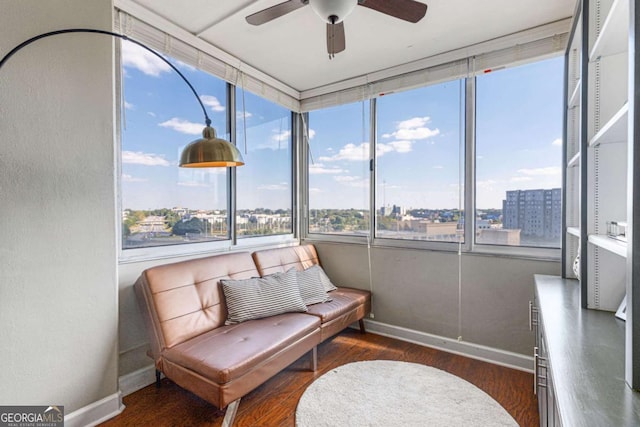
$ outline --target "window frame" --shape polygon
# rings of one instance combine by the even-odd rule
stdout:
[[[376,200],[375,187],[376,183],[377,163],[375,153],[377,141],[377,121],[376,96],[370,98],[370,147],[369,160],[371,164],[369,182],[371,220],[369,226],[369,232],[367,236],[333,235],[309,232],[309,203],[308,180],[309,167],[307,142],[301,138],[299,142],[300,150],[298,161],[303,169],[302,175],[307,179],[301,182],[303,190],[300,195],[302,201],[299,216],[303,220],[300,232],[301,240],[312,242],[327,242],[365,244],[382,248],[386,247],[451,252],[459,251],[465,253],[492,256],[510,257],[549,261],[559,261],[561,257],[561,248],[477,244],[474,236],[476,224],[475,212],[476,206],[476,134],[476,77],[477,73],[470,73],[466,76],[450,80],[464,80],[464,122],[461,127],[464,134],[464,155],[460,162],[464,170],[464,180],[463,206],[465,218],[463,243],[380,238],[375,235],[377,217],[375,213]],[[552,54],[541,55],[505,65],[504,69],[563,56],[563,52],[559,51]],[[562,188],[562,198],[564,199],[564,188]],[[441,83],[437,81],[428,84],[436,84]]]
[[[124,108],[122,102],[116,102],[116,123],[117,127],[115,149],[115,156],[117,160],[117,232],[118,258],[120,264],[134,263],[138,262],[181,257],[186,257],[238,250],[255,250],[266,247],[293,245],[298,243],[299,229],[297,222],[298,204],[297,163],[298,155],[297,151],[298,131],[294,129],[298,120],[298,113],[289,110],[292,116],[291,149],[291,174],[292,178],[291,195],[292,232],[283,234],[238,238],[236,231],[236,217],[237,213],[236,200],[236,185],[237,181],[235,168],[227,168],[227,210],[229,214],[227,218],[227,225],[229,233],[226,239],[221,240],[131,248],[123,248],[122,227],[123,223],[122,212],[122,154],[121,121]],[[224,82],[226,86],[226,103],[227,107],[226,118],[231,143],[237,146],[236,111],[236,85],[228,82]],[[118,43],[115,62],[116,76],[116,95],[119,99],[122,95],[123,79],[120,43]],[[199,72],[208,73],[199,68]]]

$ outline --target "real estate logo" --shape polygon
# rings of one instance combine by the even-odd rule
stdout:
[[[43,406],[0,406],[0,427],[64,427],[64,406],[57,405]]]

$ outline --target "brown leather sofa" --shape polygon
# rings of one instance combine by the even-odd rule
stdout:
[[[238,280],[286,271],[293,267],[301,271],[321,262],[313,245],[299,246],[264,250],[252,253],[244,252],[219,255],[158,266],[145,270],[135,283],[134,287],[150,337],[150,355],[155,362],[158,384],[161,372],[175,383],[222,409],[228,406],[223,425],[231,425],[241,398],[302,356],[310,351],[312,370],[316,368],[316,345],[358,320],[364,333],[363,317],[370,312],[371,296],[369,291],[340,287],[329,293],[332,301],[309,306],[307,313],[287,313],[226,326],[227,311],[220,279]]]

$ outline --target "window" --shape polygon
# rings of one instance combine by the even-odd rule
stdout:
[[[478,76],[476,82],[476,243],[481,244],[560,248],[562,215],[561,164],[562,128],[563,58],[559,57]]]
[[[236,123],[237,145],[243,154],[245,165],[237,169],[237,201],[236,228],[238,237],[245,237],[292,233],[292,112],[262,98],[237,88],[236,93]],[[245,128],[246,130],[246,152],[245,149]]]
[[[309,155],[308,164],[308,190],[309,194],[308,229],[309,233],[367,235],[370,229],[369,206],[369,170],[370,148],[369,138],[370,132],[369,101],[355,103],[309,112],[308,124]]]
[[[464,81],[452,81],[408,91],[379,97],[376,104],[377,130],[376,155],[377,162],[376,185],[376,237],[430,241],[454,242],[463,241],[463,201],[461,187],[463,183],[464,134],[460,131],[464,112],[461,95],[464,91]]]
[[[180,154],[185,145],[201,135],[204,124],[202,110],[184,81],[165,63],[134,44],[122,42],[122,52],[124,107],[122,111],[121,154],[122,169],[121,174],[122,238],[123,249],[180,244],[228,239],[227,186],[227,174],[225,169],[185,169],[177,167]],[[219,136],[227,139],[226,83],[194,68],[168,58],[177,66],[198,91]]]

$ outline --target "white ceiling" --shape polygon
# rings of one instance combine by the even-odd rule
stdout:
[[[420,0],[428,5],[427,14],[419,23],[413,24],[359,6],[345,19],[346,49],[330,60],[326,52],[325,24],[312,10],[309,5],[260,26],[249,25],[244,17],[285,0],[126,0],[141,6],[289,86],[299,91],[304,91],[432,56],[570,17],[574,11],[576,0]]]

